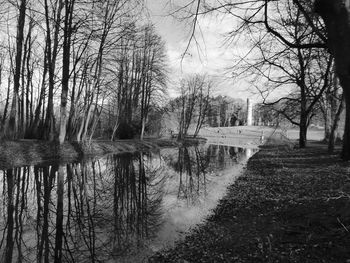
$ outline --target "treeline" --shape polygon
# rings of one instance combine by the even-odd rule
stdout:
[[[178,86],[179,95],[175,98],[171,100],[166,108],[168,115],[174,122],[164,125],[176,132],[179,139],[189,135],[196,137],[203,126],[218,127],[224,127],[242,125],[246,122],[246,103],[240,99],[235,99],[225,96],[213,96],[213,91],[215,84],[212,78],[208,75],[194,74],[186,77],[181,80]]]
[[[336,130],[339,125],[339,117],[345,108],[345,119],[342,154],[344,160],[350,160],[350,99],[349,84],[350,76],[349,69],[350,61],[349,57],[350,29],[348,18],[350,14],[349,5],[343,0],[319,0],[311,1],[297,0],[277,1],[255,0],[251,1],[241,0],[209,3],[197,0],[191,5],[183,6],[173,13],[183,19],[192,19],[193,31],[194,36],[200,20],[199,16],[214,14],[225,15],[226,18],[232,16],[232,27],[229,32],[229,40],[236,44],[234,48],[241,46],[247,48],[246,53],[238,56],[232,67],[233,76],[248,78],[250,82],[262,96],[266,105],[276,105],[277,112],[294,125],[299,126],[299,147],[307,147],[307,130],[315,114],[315,109],[319,108],[323,111],[327,111],[326,115],[329,134],[329,152],[333,150]],[[282,100],[284,107],[279,107]]]
[[[207,124],[211,127],[228,127],[242,125],[246,125],[247,111],[247,105],[245,101],[241,99],[235,99],[227,96],[223,96],[219,95],[211,98],[211,101],[208,116]]]
[[[342,94],[339,87],[331,85],[332,89],[327,90],[321,97],[317,103],[312,109],[307,125],[307,127],[316,126],[324,129],[324,137],[323,141],[328,143],[331,152],[334,150],[334,145],[335,141],[341,141],[343,136],[345,117],[344,101],[342,98]],[[265,125],[269,126],[271,125],[285,128],[290,127],[299,127],[298,123],[300,122],[300,107],[298,107],[298,101],[282,100],[277,103],[271,104],[265,104],[263,103],[255,105],[254,112],[254,116],[258,121],[259,125]]]
[[[9,139],[32,138],[63,142],[67,140],[86,141],[91,139],[97,131],[100,136],[111,139],[137,136],[143,137],[151,110],[156,113],[156,105],[162,98],[167,83],[166,57],[164,43],[148,20],[142,1],[136,0],[90,0],[86,1],[72,0],[39,1],[29,0],[21,0],[16,3],[12,1],[1,1],[2,17],[0,21],[3,29],[1,33],[0,79],[1,83],[0,111],[1,115],[0,127],[1,137]]]
[[[247,23],[247,29],[253,30],[248,38],[254,50],[254,55],[249,56],[240,66],[237,73],[253,78],[257,90],[261,95],[266,106],[275,111],[273,115],[283,118],[293,125],[299,126],[299,146],[302,148],[307,146],[307,132],[308,128],[322,106],[325,110],[323,114],[329,114],[330,130],[335,130],[338,124],[339,116],[330,113],[338,110],[341,104],[342,96],[337,81],[333,56],[325,49],[322,42],[324,34],[323,25],[317,16],[311,15],[312,3],[306,3],[301,6],[291,0],[282,2],[270,3],[258,2],[263,9]],[[330,142],[330,149],[334,147],[334,139],[327,138]],[[263,19],[264,23],[253,24],[259,19]],[[253,12],[251,5],[248,12]]]

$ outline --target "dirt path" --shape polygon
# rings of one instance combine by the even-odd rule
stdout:
[[[350,262],[350,164],[339,159],[337,153],[329,156],[326,152],[326,147],[320,144],[313,144],[306,149],[294,149],[284,146],[265,146],[261,151],[251,158],[244,174],[229,188],[227,196],[222,200],[212,216],[202,225],[197,228],[173,249],[156,254],[148,261],[153,262]]]

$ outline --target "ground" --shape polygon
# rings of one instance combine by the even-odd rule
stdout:
[[[150,258],[148,262],[350,262],[350,164],[339,159],[339,151],[331,155],[327,154],[326,145],[319,143],[310,143],[307,149],[298,149],[282,144],[275,143],[266,146],[249,160],[246,171],[228,190],[226,197],[222,200],[209,218],[201,225],[192,230],[184,241],[180,242],[172,249],[160,252]]]

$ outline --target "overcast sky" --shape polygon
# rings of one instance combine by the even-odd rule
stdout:
[[[259,100],[258,96],[252,96],[254,88],[250,87],[248,83],[244,81],[234,82],[230,77],[228,68],[233,65],[233,56],[239,54],[243,55],[246,50],[244,46],[230,46],[224,45],[225,36],[233,27],[234,22],[231,16],[226,16],[212,17],[214,16],[200,17],[199,21],[202,34],[197,32],[199,43],[199,47],[193,42],[189,49],[189,53],[181,63],[181,56],[185,50],[189,40],[190,32],[190,27],[183,22],[181,22],[169,16],[170,8],[167,4],[168,0],[147,0],[147,5],[150,11],[151,18],[158,32],[166,42],[167,51],[169,60],[171,73],[170,77],[172,82],[169,86],[176,86],[176,81],[186,74],[195,73],[206,73],[214,77],[217,84],[216,94],[227,95],[232,97],[245,99],[249,97]],[[175,95],[174,90],[169,93]],[[175,0],[176,3],[184,0]]]

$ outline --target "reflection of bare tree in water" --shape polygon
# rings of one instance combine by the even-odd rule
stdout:
[[[158,171],[145,163],[146,157],[142,154],[133,155],[111,156],[104,160],[84,162],[65,165],[52,165],[16,168],[0,172],[2,180],[0,190],[1,195],[0,212],[0,249],[1,255],[0,262],[102,262],[124,253],[132,247],[142,246],[143,240],[151,236],[159,225],[161,212],[160,208],[162,197],[162,182],[158,178]]]
[[[229,146],[219,145],[210,145],[207,150],[207,156],[210,160],[210,164],[211,166],[215,166],[216,169],[222,169],[228,166],[232,166],[232,161],[234,161],[234,163],[238,163],[245,159],[246,157],[245,153],[246,151],[247,150],[242,148]]]
[[[160,209],[162,197],[161,191],[151,191],[150,185],[158,174],[152,171],[146,175],[146,168],[144,162],[145,155],[139,154],[138,156],[126,155],[112,157],[114,174],[119,175],[115,178],[113,198],[114,201],[113,210],[115,220],[114,225],[115,230],[113,237],[114,252],[118,255],[122,254],[131,249],[142,245],[144,239],[152,237],[150,235],[156,233],[156,230],[159,225],[161,213]]]
[[[100,167],[99,161],[93,161],[67,165],[67,199],[66,203],[67,205],[64,241],[66,254],[65,256],[72,262],[80,262],[89,260],[94,263],[99,257],[99,253],[108,253],[104,248],[105,243],[103,239],[98,238],[98,229],[96,225],[95,220],[99,217],[100,213],[101,200],[98,199],[98,191],[100,184],[96,183],[101,177],[99,166]]]
[[[221,144],[218,148],[218,165],[221,167],[225,167],[225,158],[227,155],[225,150],[225,146],[221,146]]]
[[[51,246],[49,236],[50,238],[49,229],[49,221],[51,194],[56,173],[59,167],[55,165],[53,166],[42,166],[44,167],[36,166],[34,168],[34,177],[36,189],[36,193],[37,209],[36,217],[37,247],[37,262],[49,262],[50,258],[50,248]]]
[[[13,236],[14,222],[13,213],[14,215],[14,202],[13,198],[14,182],[14,178],[16,174],[16,169],[9,169],[6,174],[7,184],[7,190],[8,194],[7,199],[7,226],[6,224],[7,232],[6,242],[5,253],[5,262],[10,262],[12,261],[12,257],[14,244]]]
[[[181,147],[178,149],[178,153],[176,157],[168,157],[167,162],[177,173],[179,183],[177,197],[180,199],[186,199],[189,204],[196,203],[202,195],[202,194],[206,192],[206,187],[209,180],[207,176],[208,173],[218,173],[222,170],[230,167],[246,159],[245,149],[241,148],[219,145],[209,145],[207,148],[203,147]]]
[[[56,231],[55,240],[54,259],[55,263],[57,263],[62,262],[62,248],[63,228],[63,213],[64,213],[63,209],[64,187],[65,166],[61,165],[60,164],[59,169],[57,175],[57,201],[56,222]]]
[[[10,169],[3,171],[2,182],[3,187],[1,192],[2,200],[2,218],[0,222],[1,228],[0,232],[2,236],[0,244],[1,258],[1,262],[31,262],[35,261],[40,262],[50,262],[49,250],[50,246],[49,239],[50,234],[48,228],[49,216],[49,207],[52,179],[57,170],[56,167],[52,168],[46,167],[45,168],[35,167],[34,174],[31,171],[30,167],[22,167]],[[36,213],[32,213],[33,209],[33,200],[36,196]],[[27,229],[35,224],[35,234]],[[36,247],[36,258],[33,254],[29,254],[28,250],[34,250]],[[42,203],[43,196],[48,198]]]
[[[145,241],[157,233],[161,223],[161,206],[165,181],[174,174],[161,172],[161,164],[155,165],[151,160],[154,156],[139,153],[135,154],[109,156],[103,159],[85,161],[63,165],[37,165],[33,167],[21,167],[0,171],[0,262],[102,262],[136,253],[144,247]],[[220,171],[219,167],[228,165],[228,162],[235,163],[245,157],[245,152],[238,148],[218,146],[207,148],[202,147],[180,148],[175,156],[169,157],[167,162],[177,173],[178,183],[178,198],[186,200],[190,204],[197,203],[205,193],[209,178],[213,178],[213,171]]]
[[[208,160],[205,155],[205,152],[201,151],[198,147],[186,148],[188,147],[179,147],[177,159],[175,162],[170,162],[170,164],[178,174],[179,178],[178,197],[180,199],[186,199],[190,203],[196,203],[203,192],[205,193],[207,180],[206,175],[206,169],[208,166]]]

